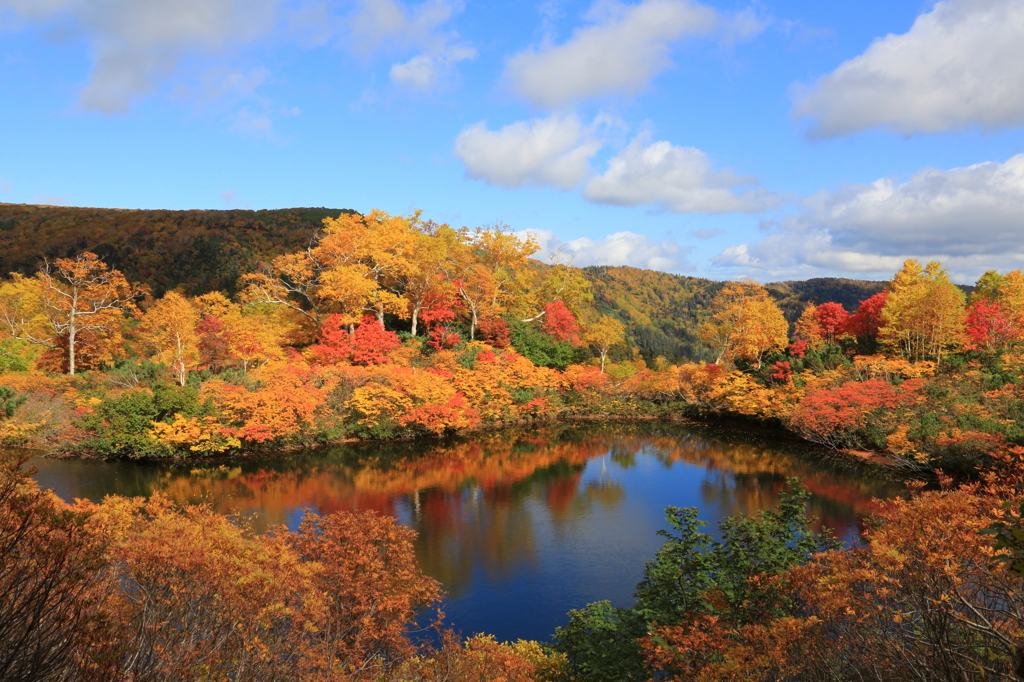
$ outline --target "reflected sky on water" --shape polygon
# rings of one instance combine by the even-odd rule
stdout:
[[[340,510],[369,509],[394,516],[418,531],[417,553],[424,571],[441,581],[448,593],[444,608],[450,622],[464,633],[490,632],[502,640],[546,639],[567,620],[566,611],[603,598],[626,607],[645,564],[660,547],[665,506],[697,507],[712,531],[723,517],[771,508],[789,477],[798,477],[812,494],[810,512],[842,538],[854,541],[873,498],[901,494],[903,485],[875,469],[792,443],[715,428],[650,422],[570,425],[499,431],[443,441],[348,445],[256,459],[167,465],[35,458],[36,479],[65,499],[149,495],[158,490],[180,504],[206,502],[218,511],[245,517],[259,533],[278,523],[295,528],[306,509],[325,514]]]

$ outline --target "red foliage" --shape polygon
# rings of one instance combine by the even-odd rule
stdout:
[[[327,364],[349,359],[351,355],[351,351],[349,343],[349,332],[341,322],[342,318],[339,314],[330,314],[321,326],[319,342],[310,349],[315,360]]]
[[[556,300],[545,305],[545,314],[542,327],[544,332],[560,341],[567,341],[577,346],[580,342],[579,334],[580,330],[575,318],[561,300]]]
[[[361,323],[355,329],[350,338],[352,350],[351,362],[355,365],[362,365],[381,364],[387,361],[387,353],[400,345],[401,341],[395,333],[386,331],[382,323],[371,315],[365,315]]]
[[[841,304],[833,302],[828,302],[817,306],[814,312],[814,316],[820,327],[822,333],[826,342],[833,344],[837,336],[843,332],[845,324],[850,316],[849,314]]]
[[[800,339],[790,344],[788,349],[791,356],[799,358],[803,358],[807,351],[808,343],[806,339]]]
[[[499,317],[492,317],[480,321],[477,327],[477,332],[480,338],[492,346],[503,349],[508,348],[511,344],[511,331],[506,321]]]
[[[437,350],[441,350],[451,348],[457,345],[461,342],[461,338],[459,334],[447,326],[436,326],[431,329],[427,343]]]
[[[769,375],[773,378],[783,383],[789,383],[792,379],[793,371],[789,362],[787,361],[776,361],[770,369],[775,370]]]
[[[400,345],[401,341],[394,332],[386,331],[383,325],[373,315],[365,315],[362,321],[351,334],[346,331],[339,315],[331,314],[321,327],[320,342],[310,349],[315,360],[326,363],[348,360],[354,365],[372,365],[386,363],[387,353]]]
[[[967,306],[966,331],[969,340],[964,346],[969,350],[984,350],[993,351],[1004,347],[1010,341],[1020,338],[1021,334],[1014,324],[1009,314],[1003,310],[999,303],[986,300],[979,300]]]
[[[880,313],[887,299],[888,292],[883,291],[861,302],[857,310],[847,317],[841,331],[863,339],[872,339],[876,338],[880,324]]]
[[[849,381],[837,388],[832,387],[815,391],[802,398],[790,420],[790,426],[809,440],[834,447],[853,447],[861,445],[856,432],[867,424],[871,413],[880,409],[893,410],[916,403],[919,398],[918,393],[924,384],[924,380],[908,380],[898,387],[881,380],[870,380],[862,382]]]
[[[230,336],[223,321],[218,316],[204,316],[197,325],[197,332],[199,339],[200,367],[216,371],[230,364],[230,357],[229,348]]]
[[[436,287],[428,292],[424,298],[423,304],[419,316],[423,323],[428,326],[440,323],[448,323],[454,321],[458,315],[466,309],[465,304],[458,295],[458,290],[463,282],[462,278],[443,282],[441,286]]]

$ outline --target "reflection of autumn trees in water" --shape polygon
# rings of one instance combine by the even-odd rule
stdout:
[[[872,497],[890,495],[894,490],[871,479],[813,464],[809,458],[790,454],[775,444],[717,437],[674,426],[616,424],[597,426],[541,428],[530,432],[504,431],[479,435],[476,439],[428,444],[394,444],[335,448],[267,462],[248,462],[188,470],[151,470],[150,490],[160,489],[178,503],[209,502],[218,512],[253,515],[253,528],[260,533],[272,524],[294,523],[303,507],[326,513],[344,509],[372,509],[402,518],[418,531],[417,550],[423,568],[457,594],[475,570],[485,571],[492,580],[538,561],[537,533],[544,522],[556,531],[598,508],[610,509],[624,502],[625,491],[612,474],[636,467],[640,456],[652,456],[667,469],[679,462],[707,469],[701,491],[704,502],[727,514],[749,514],[773,506],[788,476],[799,476],[813,496],[812,512],[833,528],[845,528],[851,516],[863,516]]]

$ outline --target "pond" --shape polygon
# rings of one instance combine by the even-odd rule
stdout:
[[[208,463],[154,464],[33,458],[37,481],[65,499],[147,495],[160,491],[178,503],[206,502],[222,513],[245,516],[258,532],[278,523],[295,528],[306,509],[325,514],[340,510],[371,509],[394,516],[419,532],[415,550],[425,572],[442,582],[447,594],[444,607],[449,623],[465,635],[487,631],[502,640],[549,639],[556,626],[567,623],[567,611],[604,598],[628,607],[645,563],[660,548],[665,506],[697,507],[713,531],[725,516],[756,513],[774,505],[788,478],[797,476],[811,493],[810,512],[846,541],[856,540],[872,499],[901,494],[902,484],[877,469],[792,443],[729,429],[654,422],[563,424],[493,432],[442,441],[347,445],[254,459]]]

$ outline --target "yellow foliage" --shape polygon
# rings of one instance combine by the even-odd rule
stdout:
[[[149,435],[155,441],[172,449],[187,449],[193,452],[206,453],[219,453],[241,447],[241,441],[236,437],[224,434],[215,417],[187,418],[175,413],[175,421],[169,424],[164,422],[153,422]]]
[[[710,396],[712,402],[725,407],[729,411],[746,416],[784,420],[788,419],[803,393],[801,389],[791,384],[772,389],[760,385],[749,376],[739,371],[732,371],[724,379],[716,384]]]
[[[36,433],[43,425],[43,423],[23,423],[12,420],[0,421],[0,446],[16,447],[28,444]]]
[[[880,355],[872,355],[870,356],[854,356],[853,361],[854,369],[861,380],[878,379],[890,382],[897,378],[907,379],[918,378],[934,377],[937,367],[934,361],[924,361],[913,363],[901,357],[892,358]]]
[[[400,416],[406,413],[413,405],[412,399],[403,393],[381,384],[368,384],[354,390],[348,402],[348,407],[362,416],[356,421],[363,426],[372,427],[388,421],[397,423]]]

